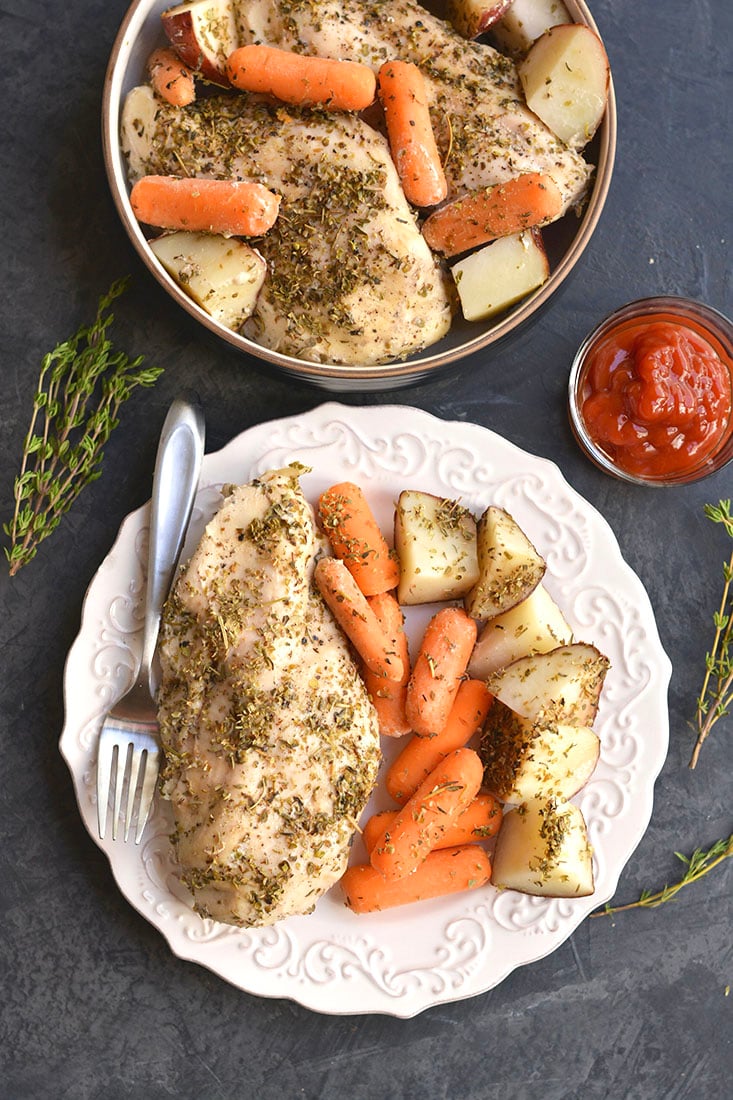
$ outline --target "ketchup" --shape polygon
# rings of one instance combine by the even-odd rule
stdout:
[[[632,475],[662,479],[668,475],[680,475],[697,468],[716,452],[731,432],[732,366],[699,331],[671,315],[632,318],[605,334],[588,352],[581,394],[581,413],[587,432],[618,468]]]

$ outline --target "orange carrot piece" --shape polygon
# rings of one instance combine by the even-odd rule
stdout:
[[[414,731],[424,736],[442,731],[447,722],[477,637],[477,624],[459,607],[448,607],[440,610],[429,622],[407,687],[406,716]]]
[[[371,597],[395,588],[399,581],[399,566],[396,558],[392,555],[362,490],[352,482],[342,482],[331,487],[322,494],[318,503],[319,518],[331,544],[335,556],[343,560],[364,594]]]
[[[376,87],[376,79],[372,70],[362,63],[304,55],[263,45],[246,45],[234,50],[227,60],[227,74],[232,85],[241,90],[267,94],[289,104],[306,105],[318,104],[324,107],[349,111],[362,111],[374,101]]]
[[[407,878],[388,881],[369,864],[351,866],[342,877],[341,884],[347,906],[358,915],[477,888],[489,881],[491,873],[491,862],[485,850],[474,844],[447,848],[430,853],[419,867]]]
[[[182,107],[194,102],[196,95],[194,76],[192,70],[182,62],[173,49],[164,47],[153,51],[148,60],[148,71],[154,93],[171,105]]]
[[[237,180],[221,180],[159,176],[152,175],[141,178],[133,187],[130,198],[134,213],[141,222],[166,229],[200,231],[226,235],[258,236],[267,232],[275,223],[281,198],[260,184]]]
[[[377,712],[380,734],[390,737],[400,737],[412,732],[405,714],[406,689],[410,673],[410,664],[408,640],[404,630],[404,619],[399,603],[390,592],[368,597],[367,602],[374,612],[385,636],[391,640],[391,647],[399,656],[403,665],[403,674],[399,681],[390,680],[374,674],[367,668],[362,669],[362,677]]]
[[[368,668],[378,676],[399,681],[404,672],[402,659],[393,647],[393,640],[384,633],[374,612],[343,562],[335,558],[321,558],[316,565],[314,573],[315,582],[324,600],[342,629]]]
[[[429,216],[423,225],[422,232],[430,248],[447,256],[456,255],[495,239],[548,223],[561,213],[563,204],[561,192],[551,177],[538,171],[514,177],[506,182],[467,195],[443,207]]]
[[[387,791],[398,803],[404,803],[443,758],[456,749],[467,744],[470,738],[484,723],[493,699],[483,681],[470,679],[461,681],[445,727],[433,735],[414,735],[388,769],[385,780]]]
[[[443,760],[398,812],[396,818],[377,841],[370,854],[370,860],[373,867],[389,880],[402,878],[413,873],[426,857],[438,844],[445,831],[478,793],[483,777],[483,765],[477,753],[467,748],[460,748]]]
[[[390,61],[381,66],[378,76],[379,95],[384,109],[387,132],[391,152],[406,198],[416,207],[429,207],[443,201],[447,197],[448,189],[431,121],[424,78],[418,66],[410,62]]]
[[[467,807],[444,832],[436,844],[434,850],[477,842],[494,836],[498,832],[502,819],[502,806],[490,793],[480,792]],[[371,816],[362,828],[362,839],[366,850],[369,855],[380,838],[393,824],[399,811],[387,810]]]

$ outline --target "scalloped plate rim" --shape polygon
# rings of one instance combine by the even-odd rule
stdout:
[[[653,758],[644,775],[643,787],[637,794],[633,834],[627,837],[622,857],[615,861],[602,896],[597,890],[591,898],[580,899],[586,911],[555,936],[528,957],[518,960],[510,958],[492,972],[491,978],[454,994],[400,998],[383,992],[367,1005],[346,1003],[336,1007],[323,998],[325,983],[310,989],[296,978],[290,989],[225,973],[218,958],[206,958],[200,941],[176,938],[174,925],[155,919],[143,895],[133,896],[120,879],[122,871],[115,858],[121,849],[98,839],[95,825],[82,801],[84,775],[79,772],[71,739],[75,732],[70,714],[71,678],[88,631],[94,603],[104,579],[104,571],[114,566],[116,556],[125,551],[127,540],[142,530],[150,502],[132,511],[123,520],[112,545],[90,582],[82,604],[79,632],[68,652],[64,670],[64,703],[66,718],[58,746],[71,774],[81,817],[94,842],[105,852],[118,889],[138,913],[157,928],[176,957],[199,964],[235,986],[255,996],[290,999],[314,1011],[331,1015],[382,1014],[408,1019],[437,1004],[447,1004],[483,993],[503,982],[516,968],[543,959],[561,946],[591,911],[612,898],[623,868],[644,835],[653,811],[654,784],[665,761],[669,738],[666,696],[672,666],[662,647],[649,597],[640,579],[624,561],[617,538],[604,516],[567,482],[556,462],[530,453],[490,429],[470,422],[443,419],[423,410],[397,404],[353,407],[332,401],[302,413],[265,421],[241,432],[220,449],[205,456],[201,483],[203,491],[222,482],[217,473],[241,460],[241,452],[254,448],[261,436],[269,442],[283,429],[325,424],[332,420],[384,435],[384,424],[397,417],[397,434],[422,438],[421,433],[456,431],[494,445],[528,462],[535,470],[544,468],[603,535],[603,545],[636,593],[645,613],[644,625],[654,649],[653,680],[647,687],[665,704]],[[359,939],[357,925],[345,940]],[[424,912],[436,903],[423,903]],[[302,917],[290,919],[295,922],[309,920]],[[273,929],[254,930],[266,934]],[[241,930],[230,930],[235,937]]]

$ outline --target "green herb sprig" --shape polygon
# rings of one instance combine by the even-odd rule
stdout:
[[[712,648],[705,658],[705,676],[697,703],[696,718],[697,738],[689,765],[693,770],[696,766],[702,746],[716,723],[728,714],[733,698],[733,590],[731,586],[733,579],[733,549],[729,559],[723,566],[724,584],[720,605],[713,617],[715,631]],[[705,514],[713,522],[722,524],[729,536],[733,539],[733,516],[731,512],[731,500],[720,500],[718,505],[705,505]]]
[[[82,326],[74,336],[59,345],[43,358],[29,429],[25,439],[20,472],[14,483],[15,508],[12,521],[3,527],[11,543],[5,550],[11,577],[33,559],[41,542],[50,535],[83,489],[100,475],[104,447],[117,424],[119,408],[137,386],[151,386],[163,371],[158,368],[142,368],[143,356],[131,360],[125,353],[115,350],[106,332],[114,317],[108,312],[111,304],[127,288],[128,278],[115,281],[99,302],[96,317],[91,326]]]
[[[615,906],[608,905],[590,915],[594,917],[615,914],[636,908],[656,908],[672,899],[685,887],[699,880],[727,859],[733,857],[733,832],[727,839],[723,838],[716,841],[708,850],[696,849],[690,857],[675,851],[676,856],[685,866],[685,871],[680,880],[653,893],[647,890],[643,891],[637,900],[623,905]]]

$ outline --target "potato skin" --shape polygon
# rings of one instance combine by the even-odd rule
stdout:
[[[516,714],[498,700],[494,700],[481,733],[479,752],[484,764],[484,786],[501,801],[516,804],[531,798],[551,796],[568,799],[583,787],[594,771],[600,754],[600,740],[590,727],[529,720]]]
[[[514,607],[529,595],[543,578],[547,566],[537,550],[510,514],[501,508],[490,506],[480,518],[477,529],[479,577],[477,583],[466,596],[464,603],[467,613],[479,620],[489,619]]]
[[[551,798],[529,800],[503,818],[493,859],[492,884],[497,887],[513,889],[529,895],[551,897],[580,897],[592,895],[594,888],[592,850],[588,841],[586,824],[580,809],[572,804]]]

